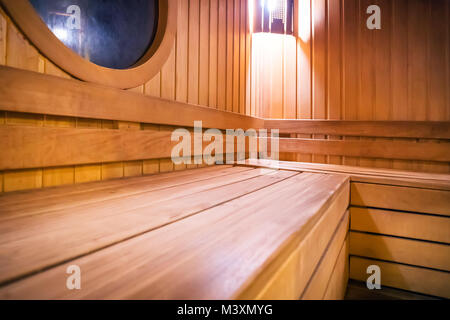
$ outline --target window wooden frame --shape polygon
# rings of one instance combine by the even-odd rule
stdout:
[[[123,89],[136,87],[145,83],[158,73],[170,54],[174,46],[177,26],[177,0],[159,0],[159,17],[157,31],[153,43],[141,59],[134,65],[127,69],[111,69],[97,65],[83,58],[69,48],[55,36],[40,17],[28,0],[0,0],[2,6],[29,40],[33,43],[42,54],[62,69],[71,75],[81,80]]]

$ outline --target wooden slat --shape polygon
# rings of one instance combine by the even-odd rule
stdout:
[[[334,234],[329,243],[327,248],[320,261],[301,297],[304,300],[318,300],[323,298],[326,292],[328,284],[331,279],[335,266],[338,262],[338,258],[345,242],[348,233],[349,221],[349,213],[347,212],[336,229]]]
[[[450,142],[423,143],[410,141],[350,140],[335,140],[313,139],[289,138],[279,138],[279,152],[304,153],[309,153],[358,157],[388,159],[423,160],[441,162],[450,162]],[[272,145],[271,139],[259,138],[262,140],[269,140],[267,145]]]
[[[347,237],[341,249],[335,266],[332,272],[332,274],[327,286],[325,293],[323,297],[324,300],[343,300],[346,294],[347,287],[349,278],[349,242]]]
[[[241,294],[238,298],[247,299],[259,299],[263,300],[278,299],[299,299],[313,273],[335,230],[344,216],[348,201],[348,192],[345,188],[340,190],[338,194],[327,210],[315,224],[311,231],[304,240],[291,250],[286,250],[280,254],[277,260],[280,265],[273,263],[259,275],[259,280],[254,283]]]
[[[350,257],[350,278],[355,280],[366,281],[369,276],[366,271],[368,266],[373,265],[379,265],[381,272],[381,286],[388,286],[401,289],[420,293],[442,297],[446,298],[450,298],[450,273],[446,272],[405,265],[394,263],[356,257]]]
[[[0,110],[43,114],[125,121],[193,127],[194,121],[202,119],[204,127],[210,128],[227,129],[241,128],[245,129],[252,128],[258,129],[263,127],[263,120],[246,116],[179,102],[171,101],[116,89],[104,87],[70,79],[65,79],[7,67],[0,66]]]
[[[450,216],[450,191],[434,190],[384,185],[371,184],[367,183],[351,183],[351,204],[358,206],[407,211],[427,213]]]
[[[33,127],[16,127],[0,126],[0,143],[2,147],[2,152],[0,158],[0,170],[5,170],[48,167],[124,161],[170,158],[173,147],[180,142],[171,140],[171,131],[156,131],[142,130],[136,131],[101,129],[84,129]],[[195,151],[193,147],[194,140],[191,134],[191,154]],[[202,150],[211,142],[203,142]],[[225,153],[225,135],[223,149]]]
[[[348,191],[348,180],[341,177],[313,174],[299,174],[296,176],[279,182],[265,188],[188,218],[144,234],[140,236],[64,264],[1,288],[0,293],[1,298],[30,298],[37,297],[41,299],[56,298],[162,298],[166,299],[197,298],[207,298],[212,299],[237,297],[250,283],[254,283],[257,275],[269,266],[277,265],[282,261],[276,261],[280,252],[298,245],[334,201],[339,191]],[[66,269],[69,264],[77,264],[82,270],[82,290],[69,290],[58,284],[66,282]],[[178,202],[178,206],[186,207],[188,201]],[[228,192],[237,192],[235,187],[229,187]],[[216,194],[223,197],[225,193],[221,190]],[[211,197],[202,195],[203,201]],[[279,210],[281,203],[285,210]],[[128,223],[126,218],[120,223]],[[310,192],[313,188],[316,192]]]
[[[350,207],[351,221],[351,230],[383,234],[423,240],[433,241],[437,242],[450,243],[450,219],[446,217],[441,217],[432,215],[418,214],[404,212],[390,211],[377,209]]]
[[[183,184],[187,181],[194,181],[197,179],[202,179],[203,174],[208,174],[212,176],[216,176],[215,171],[219,171],[226,175],[231,167],[227,165],[216,166],[201,168],[194,170],[187,170],[175,173],[163,173],[141,177],[137,177],[124,179],[117,179],[106,181],[98,181],[70,186],[59,186],[56,188],[50,188],[35,190],[30,190],[0,195],[0,210],[3,210],[8,207],[20,203],[26,203],[34,201],[34,197],[52,202],[54,198],[69,196],[70,197],[77,197],[78,194],[93,192],[110,188],[125,188],[134,184],[147,183],[151,182],[155,183],[162,180],[168,179],[168,180],[172,179],[176,176],[177,181],[181,180]],[[183,181],[182,177],[190,176],[187,180]]]
[[[250,166],[282,169],[309,172],[317,172],[322,173],[326,172],[336,174],[341,174],[350,175],[352,182],[358,182],[393,185],[398,186],[407,186],[427,189],[446,190],[450,191],[450,175],[446,174],[441,174],[416,172],[388,169],[364,168],[359,167],[342,165],[320,164],[300,162],[278,161],[259,159],[247,159],[244,164]]]
[[[403,138],[445,139],[450,139],[450,121],[372,121],[318,120],[265,120],[264,124],[267,129],[278,129],[280,133],[325,134],[329,135],[348,136],[380,137]]]
[[[241,179],[250,178],[260,174],[260,171],[251,170],[241,171],[234,167],[221,169],[217,168],[213,171],[209,170],[198,169],[187,175],[180,175],[177,173],[167,174],[161,178],[157,175],[150,178],[142,178],[137,180],[133,183],[127,183],[126,179],[122,183],[108,187],[106,186],[98,190],[87,188],[79,192],[68,189],[64,192],[48,197],[40,197],[39,193],[29,192],[26,198],[22,197],[22,201],[13,203],[0,204],[0,221],[2,221],[49,212],[54,212],[58,210],[67,210],[71,208],[75,210],[83,206],[100,202],[128,197],[138,197],[144,193],[161,191],[165,189],[178,190],[184,187],[192,187],[192,183],[196,182],[200,182],[199,190],[207,189],[212,184],[219,184],[224,181],[231,183]],[[11,198],[7,195],[2,198],[7,202]],[[179,195],[183,195],[186,191],[182,190]]]
[[[69,207],[29,217],[19,218],[3,221],[1,225],[0,283],[13,279],[74,258],[160,227],[228,201],[263,188],[296,174],[285,171],[276,172],[266,169],[251,170],[251,171],[164,189],[104,201],[100,201],[74,207]],[[22,249],[17,251],[18,246]]]
[[[383,260],[424,267],[442,270],[446,271],[450,271],[450,246],[445,244],[434,243],[422,241],[385,236],[369,234],[351,231],[350,234],[350,254],[358,256]]]

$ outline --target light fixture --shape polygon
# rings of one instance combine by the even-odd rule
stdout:
[[[293,34],[293,24],[294,0],[254,0],[254,7],[253,32],[256,33],[260,32],[271,33],[286,34],[290,35]]]

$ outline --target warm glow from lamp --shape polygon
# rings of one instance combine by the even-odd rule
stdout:
[[[276,8],[277,2],[277,0],[267,0],[267,7],[269,11],[269,12],[273,12]]]
[[[308,42],[310,38],[310,5],[308,1],[298,1],[298,35],[303,42]]]

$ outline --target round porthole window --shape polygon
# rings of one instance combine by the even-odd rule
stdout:
[[[0,0],[3,6],[18,26],[38,49],[51,60],[67,72],[80,79],[121,88],[129,88],[139,86],[154,76],[162,67],[174,45],[176,28],[177,0],[17,0]]]

